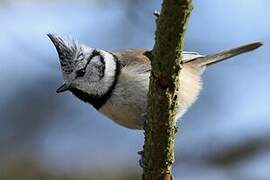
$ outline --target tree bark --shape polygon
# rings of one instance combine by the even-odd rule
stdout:
[[[161,12],[157,20],[157,29],[155,35],[155,44],[152,53],[151,63],[152,67],[150,81],[148,96],[148,117],[144,127],[145,133],[145,141],[143,153],[143,164],[144,162],[143,177],[144,180],[172,180],[172,166],[174,162],[174,152],[175,138],[177,130],[175,117],[176,117],[177,98],[176,93],[179,88],[179,76],[181,68],[182,68],[181,63],[184,38],[184,31],[185,33],[188,18],[192,10],[192,0],[163,0]]]

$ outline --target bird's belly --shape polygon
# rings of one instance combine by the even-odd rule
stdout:
[[[132,129],[143,129],[143,125],[146,119],[147,100],[148,84],[148,78],[144,78],[144,82],[141,77],[140,81],[127,81],[124,79],[119,79],[119,83],[116,87],[113,93],[111,98],[100,108],[100,112],[101,112],[115,122],[125,127]]]
[[[143,128],[143,124],[146,119],[146,113],[145,109],[146,109],[146,105],[143,105],[145,108],[140,107],[139,109],[138,104],[146,104],[146,102],[138,102],[134,104],[126,104],[126,101],[122,100],[122,101],[118,99],[120,98],[114,97],[112,97],[100,110],[101,114],[102,113],[112,120],[118,124],[131,129],[141,129]],[[114,100],[117,99],[119,100]]]

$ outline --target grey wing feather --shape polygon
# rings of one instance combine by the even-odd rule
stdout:
[[[146,49],[126,49],[128,50],[116,52],[113,54],[117,56],[119,60],[121,65],[124,66],[131,64],[146,64],[150,66],[150,61],[146,55],[145,56]]]
[[[143,71],[143,72],[147,72],[151,71],[151,63],[149,59],[146,55],[145,53],[148,52],[150,52],[145,49],[128,49],[124,51],[116,52],[113,54],[119,59],[121,66],[121,67],[130,66],[134,65],[138,67],[137,65],[141,65],[140,66]]]

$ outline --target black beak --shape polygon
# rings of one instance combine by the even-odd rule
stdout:
[[[65,84],[63,84],[63,85],[59,87],[56,91],[57,93],[61,93],[66,91],[69,90],[70,86],[68,86]]]

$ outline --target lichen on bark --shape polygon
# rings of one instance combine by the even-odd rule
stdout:
[[[175,137],[177,129],[175,120],[177,101],[176,92],[180,86],[178,78],[181,70],[181,63],[184,38],[184,34],[188,18],[192,10],[192,0],[163,0],[161,12],[157,20],[157,29],[155,35],[155,44],[152,53],[151,63],[152,67],[150,81],[148,96],[148,117],[144,127],[145,133],[145,141],[143,153],[143,161],[145,165],[143,172],[143,180],[163,180],[172,179],[172,166],[174,162],[174,151]]]

